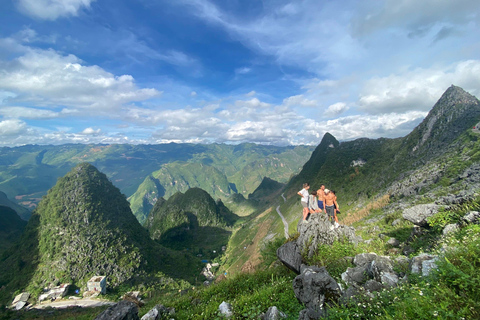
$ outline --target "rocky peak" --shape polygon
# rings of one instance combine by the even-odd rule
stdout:
[[[480,117],[480,101],[476,98],[459,87],[451,85],[437,102],[422,123],[409,135],[408,139],[419,139],[412,151],[422,153],[427,151],[431,154],[434,154],[442,150],[442,149],[456,139],[459,135],[476,123]]]

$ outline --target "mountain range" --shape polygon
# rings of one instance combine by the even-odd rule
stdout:
[[[292,173],[291,169],[266,177],[255,176],[252,172],[265,172],[287,165],[279,159],[297,158],[306,148],[273,149],[252,145],[228,146],[226,155],[207,156],[203,153],[190,153],[191,158],[163,164],[160,169],[146,174],[142,181],[136,180],[139,186],[128,201],[107,176],[88,163],[78,165],[65,174],[39,203],[20,239],[3,254],[0,263],[0,285],[7,286],[2,295],[25,287],[34,290],[48,283],[68,280],[82,284],[91,273],[111,273],[113,285],[146,281],[157,271],[172,278],[192,279],[202,258],[221,260],[220,273],[234,274],[260,268],[262,250],[275,240],[284,238],[285,221],[289,235],[294,235],[302,210],[297,192],[304,182],[309,182],[313,191],[323,184],[336,192],[344,221],[359,210],[387,196],[391,204],[433,201],[442,195],[463,192],[476,192],[479,188],[480,169],[478,164],[480,159],[479,133],[472,129],[480,120],[480,101],[459,87],[450,86],[423,120],[408,136],[394,139],[358,139],[341,143],[328,132],[303,163],[301,170],[289,178],[278,178]],[[235,155],[250,155],[257,160],[263,152],[264,160],[251,161],[242,167],[234,162]],[[193,182],[204,183],[207,178],[213,188],[204,191]],[[15,276],[7,272],[8,265],[19,269]],[[141,200],[136,216],[130,207]],[[259,184],[245,183],[242,188],[242,176],[245,181],[255,180]],[[226,250],[222,256],[217,253],[223,246]],[[144,228],[138,221],[144,215]],[[219,195],[223,192],[230,195],[224,199]],[[221,173],[229,179],[220,179]],[[102,258],[104,250],[109,254]]]

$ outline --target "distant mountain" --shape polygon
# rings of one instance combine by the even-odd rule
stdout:
[[[26,286],[33,293],[52,283],[67,282],[82,286],[93,275],[106,275],[109,286],[117,286],[128,281],[134,281],[160,271],[174,277],[187,277],[197,272],[195,259],[188,258],[188,254],[178,254],[159,245],[150,239],[148,232],[141,226],[132,214],[127,200],[105,175],[88,163],[76,165],[68,174],[61,178],[40,203],[29,221],[25,233],[17,247],[0,265],[0,285],[7,283],[15,290],[23,290]]]
[[[312,148],[302,146],[285,148],[270,146],[261,146],[253,144],[229,145],[210,145],[211,151],[197,154],[187,162],[172,162],[164,165],[158,170],[149,175],[129,199],[134,214],[140,222],[145,221],[147,214],[159,197],[167,198],[178,192],[185,192],[190,188],[198,187],[208,192],[212,197],[222,199],[228,206],[231,202],[227,199],[234,194],[239,193],[246,196],[254,191],[260,184],[265,176],[280,182],[287,182],[289,178],[299,170],[310,154]],[[231,206],[232,211],[238,207]]]
[[[16,212],[12,208],[0,205],[0,253],[11,246],[13,243],[19,239],[27,223],[27,222],[21,219]]]
[[[33,210],[41,199],[55,184],[58,178],[63,176],[79,163],[86,162],[90,163],[107,175],[114,185],[130,198],[135,215],[143,222],[156,201],[152,200],[161,196],[168,197],[178,191],[185,192],[188,187],[200,187],[206,190],[215,198],[219,197],[224,200],[233,193],[240,192],[245,196],[254,191],[265,175],[280,182],[286,182],[292,174],[297,173],[308,158],[313,148],[309,146],[286,147],[264,146],[252,144],[231,145],[219,144],[180,144],[170,143],[154,145],[93,145],[71,144],[56,146],[30,145],[12,148],[6,147],[0,148],[0,189],[13,201]],[[210,180],[205,179],[208,173]],[[147,179],[151,182],[143,184]]]
[[[24,207],[8,199],[7,195],[5,193],[0,191],[0,205],[8,207],[14,210],[23,220],[27,220],[29,219],[31,215],[31,211]]]
[[[238,217],[229,210],[220,200],[216,202],[207,192],[199,188],[192,188],[183,193],[178,192],[167,200],[160,197],[146,220],[145,225],[152,238],[167,246],[177,249],[182,249],[189,248],[196,253],[202,252],[211,248],[220,251],[222,245],[226,244],[231,231],[230,229],[238,218]]]

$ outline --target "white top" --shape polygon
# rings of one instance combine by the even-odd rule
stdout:
[[[302,198],[301,201],[307,203],[308,203],[308,199],[309,195],[308,190],[305,189],[305,188],[300,191],[298,192],[302,194]]]

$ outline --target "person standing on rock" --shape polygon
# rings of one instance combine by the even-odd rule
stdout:
[[[325,209],[329,219],[332,223],[333,226],[335,222],[335,208],[340,209],[336,200],[336,197],[330,190],[326,189],[324,190],[325,194]]]
[[[338,227],[339,225],[337,214],[337,213],[341,213],[340,212],[337,206],[338,205],[337,203],[337,199],[336,192],[333,190],[329,191],[335,196],[335,200],[334,204],[335,208],[334,213],[335,227]]]
[[[325,187],[323,184],[319,187],[321,188],[317,190],[318,206],[321,211],[325,212],[324,204],[325,196],[324,189],[325,191]]]
[[[303,216],[303,220],[306,221],[307,216],[309,212],[308,206],[309,196],[308,190],[310,187],[309,183],[304,183],[303,185],[303,189],[298,192],[297,194],[301,196],[301,202],[303,209],[303,213],[302,211]]]

